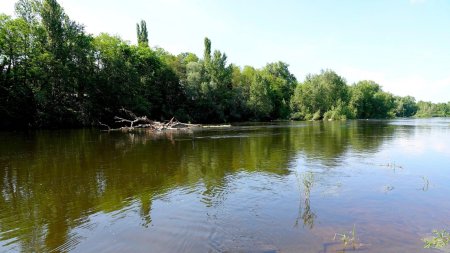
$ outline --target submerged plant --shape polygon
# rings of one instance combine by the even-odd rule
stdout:
[[[344,245],[344,250],[347,246],[351,245],[352,249],[356,249],[357,244],[356,233],[355,225],[354,224],[352,231],[348,232],[350,233],[345,233],[339,234],[341,233],[335,233],[333,240],[335,240],[338,238]]]
[[[428,191],[429,187],[429,182],[428,178],[424,177],[426,176],[421,176],[421,177],[423,180],[424,186],[423,184],[422,191]]]
[[[399,165],[396,164],[396,162],[392,162],[390,163],[379,165],[382,166],[387,167],[391,169],[395,172],[398,169],[403,169],[403,166]]]
[[[309,198],[310,196],[311,189],[314,183],[314,174],[312,172],[308,172],[304,174],[303,179],[304,192],[305,198]]]
[[[388,185],[387,185],[383,187],[383,191],[386,193],[391,191],[394,190],[394,186]]]
[[[450,234],[448,231],[444,230],[439,231],[437,230],[433,230],[433,236],[430,238],[424,238],[422,239],[424,243],[424,248],[442,248],[446,246],[450,243]]]
[[[303,226],[312,229],[314,225],[314,221],[316,217],[315,213],[312,211],[310,203],[310,195],[314,182],[314,174],[311,172],[306,172],[302,177],[301,183],[303,186],[303,193],[304,206],[302,206],[302,202],[300,199],[299,208],[299,212],[298,216],[294,225],[294,227],[297,227],[300,219],[300,217],[303,221]],[[298,178],[299,182],[300,185],[300,178]]]

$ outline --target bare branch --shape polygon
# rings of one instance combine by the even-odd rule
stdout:
[[[99,125],[107,127],[108,131],[112,130],[111,129],[110,126],[103,123],[99,121],[98,122]]]

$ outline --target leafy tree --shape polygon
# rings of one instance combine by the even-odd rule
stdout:
[[[407,97],[396,97],[395,100],[396,106],[395,111],[395,115],[398,117],[410,117],[415,115],[418,109],[418,107],[414,98],[410,96],[405,96]]]
[[[13,19],[5,15],[0,15],[0,108],[0,116],[2,120],[0,127],[25,126],[34,124],[36,109],[30,79],[31,79],[30,58],[32,54],[31,28],[25,20],[21,18]]]
[[[279,61],[279,62],[267,64],[262,71],[270,83],[270,97],[272,101],[273,110],[271,113],[271,118],[277,119],[280,118],[289,118],[291,112],[290,109],[290,100],[294,92],[295,88],[297,84],[297,81],[294,75],[290,73],[289,68],[288,70],[289,65],[283,62]]]
[[[41,66],[44,73],[41,87],[37,93],[38,121],[39,125],[61,127],[67,125],[76,125],[81,124],[87,120],[82,117],[86,114],[84,110],[84,99],[85,95],[84,91],[90,83],[89,77],[92,70],[93,51],[90,46],[92,38],[85,34],[83,26],[76,23],[69,19],[60,5],[54,0],[44,0],[38,9],[45,41],[43,48],[44,51],[40,59],[43,64]]]
[[[420,117],[446,117],[450,116],[450,102],[446,104],[447,103],[440,103],[434,104],[430,102],[420,101],[417,104],[418,110],[415,116]]]
[[[140,46],[149,47],[148,32],[146,24],[146,21],[142,20],[141,19],[140,24],[138,23],[136,24],[137,32],[137,37],[138,45]]]
[[[208,65],[211,59],[211,41],[210,39],[206,37],[204,40],[204,55],[203,59],[206,65]]]
[[[94,42],[97,58],[97,80],[98,86],[92,97],[96,99],[95,103],[100,110],[97,112],[100,118],[112,119],[113,115],[116,115],[121,108],[126,108],[139,114],[143,114],[158,119],[165,119],[174,116],[182,116],[178,110],[183,110],[184,95],[178,78],[175,73],[166,63],[162,61],[157,52],[152,51],[149,47],[135,46],[130,46],[119,38],[104,34],[102,34],[96,38]]]
[[[204,50],[202,59],[189,52],[174,55],[159,47],[149,48],[147,24],[142,20],[136,25],[138,45],[132,45],[116,36],[104,34],[94,37],[86,33],[83,26],[70,19],[56,0],[18,0],[16,7],[17,18],[0,14],[0,119],[0,128],[35,127],[76,127],[96,125],[100,121],[111,121],[123,108],[157,119],[167,119],[173,116],[178,118],[198,122],[222,122],[252,120],[293,119],[318,119],[333,120],[349,118],[380,118],[417,116],[421,117],[450,116],[450,103],[417,102],[411,97],[395,97],[391,94],[383,91],[379,85],[372,81],[362,81],[348,87],[345,79],[330,70],[308,75],[303,83],[298,83],[295,77],[289,70],[289,65],[281,61],[268,64],[259,70],[250,66],[240,67],[229,63],[226,54],[218,50],[213,51],[210,39],[204,38]]]
[[[361,81],[351,87],[352,96],[350,100],[350,107],[354,114],[356,118],[389,118],[394,116],[395,103],[393,95],[389,93],[383,92],[381,88],[378,84],[373,81]]]
[[[232,81],[231,79],[232,86],[232,91],[230,107],[230,121],[239,121],[247,119],[250,117],[250,112],[248,108],[247,103],[249,96],[249,84],[244,84],[244,76],[242,72],[240,67],[235,65],[231,65],[232,71]]]
[[[212,57],[210,54],[211,50],[211,41],[205,37],[205,44],[204,57],[203,61],[198,62],[191,62],[187,64],[186,75],[187,80],[186,91],[187,96],[190,101],[196,101],[192,107],[193,115],[194,120],[206,122],[224,122],[228,121],[231,109],[232,89],[232,78],[233,70],[232,66],[227,64],[227,56],[216,49]]]
[[[341,106],[348,103],[349,99],[349,90],[344,79],[331,70],[323,70],[320,74],[312,75],[308,75],[303,84],[299,84],[296,89],[292,99],[291,106],[293,113],[293,118],[304,119],[312,119],[313,114],[317,114],[318,111],[321,119],[324,113],[338,106]]]
[[[250,87],[250,92],[249,97],[248,106],[253,115],[253,119],[263,120],[265,119],[269,119],[272,111],[273,107],[270,95],[270,79],[265,75],[258,71],[254,75]]]

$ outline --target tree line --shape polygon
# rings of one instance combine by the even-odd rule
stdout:
[[[87,33],[82,25],[70,19],[56,0],[19,0],[16,4],[16,18],[0,13],[0,128],[53,128],[94,126],[101,122],[109,122],[124,109],[159,120],[175,117],[183,121],[210,123],[256,120],[292,119],[303,120],[409,117],[415,116],[450,116],[450,103],[435,104],[428,102],[416,102],[413,97],[399,97],[382,90],[380,85],[372,81],[363,81],[350,85],[340,76],[331,70],[324,70],[320,73],[308,75],[302,83],[289,71],[289,65],[281,61],[268,64],[260,69],[249,66],[241,67],[227,62],[227,55],[219,50],[212,50],[212,42],[206,37],[204,41],[204,53],[202,57],[189,52],[174,55],[158,47],[151,47],[146,22],[142,21],[136,25],[138,45],[132,45],[119,37],[103,33],[96,36]]]

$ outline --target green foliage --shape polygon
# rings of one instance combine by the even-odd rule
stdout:
[[[450,243],[450,233],[445,230],[437,231],[439,230],[433,230],[433,237],[429,238],[424,238],[423,240],[424,244],[424,248],[442,248],[446,246]]]
[[[209,38],[205,38],[204,41],[204,56],[203,60],[205,61],[205,64],[209,64],[209,63],[211,59],[211,42]]]
[[[146,47],[149,47],[148,32],[146,24],[147,23],[143,20],[142,19],[140,23],[136,24],[137,28],[137,37],[138,45]]]
[[[265,66],[262,71],[268,80],[270,85],[270,93],[271,101],[273,109],[271,113],[271,118],[279,119],[277,118],[285,119],[289,117],[291,112],[290,109],[290,100],[294,92],[295,88],[297,84],[297,81],[294,75],[290,73],[289,68],[288,70],[289,65],[280,61],[275,63],[270,63]]]
[[[36,110],[34,99],[32,93],[32,87],[30,82],[31,68],[32,61],[28,58],[35,53],[30,47],[33,42],[28,38],[32,32],[29,26],[25,20],[21,18],[13,19],[5,15],[0,15],[0,110],[0,115],[1,119],[0,127],[9,127],[13,125],[29,125],[33,123]]]
[[[223,122],[253,120],[293,119],[300,120],[340,120],[350,118],[370,118],[450,116],[450,103],[433,104],[429,102],[417,102],[411,97],[395,97],[391,94],[383,91],[379,85],[372,81],[362,81],[347,87],[346,80],[331,70],[325,70],[318,74],[308,75],[303,83],[297,83],[297,79],[289,70],[289,65],[281,61],[268,64],[259,70],[249,66],[242,67],[227,63],[227,55],[219,50],[212,51],[211,39],[205,38],[203,59],[190,52],[174,55],[161,48],[149,48],[147,23],[143,20],[136,25],[138,45],[131,45],[118,37],[104,34],[94,37],[86,33],[83,26],[71,20],[56,0],[19,0],[16,5],[17,18],[0,14],[0,119],[0,128],[50,127],[54,128],[96,125],[98,121],[108,122],[124,108],[154,119],[166,119],[175,116],[180,120],[187,120],[195,122]]]
[[[249,98],[248,103],[250,110],[253,114],[253,119],[268,119],[273,108],[272,102],[270,98],[270,81],[267,76],[257,71],[254,76],[250,85],[250,94]]]
[[[314,121],[322,119],[321,118],[321,111],[319,110],[317,111],[313,114],[311,119]]]
[[[372,118],[391,118],[395,116],[395,100],[392,94],[382,91],[381,87],[376,82],[370,81],[364,80],[366,81],[361,81],[351,87],[351,98],[349,102],[349,106],[353,113],[356,118],[361,118],[365,119]]]
[[[189,110],[194,121],[201,122],[225,122],[229,120],[231,108],[233,91],[232,82],[233,70],[232,66],[227,64],[227,55],[215,49],[213,56],[211,56],[211,41],[205,37],[205,52],[203,61],[193,61],[187,64],[186,75],[186,92],[187,96],[190,100]]]
[[[297,86],[291,103],[291,107],[295,117],[302,118],[308,120],[309,115],[319,111],[321,116],[315,117],[312,118],[319,119],[323,117],[323,113],[332,110],[342,103],[346,104],[349,99],[349,90],[344,79],[331,70],[323,70],[320,74],[314,75],[308,75],[304,83]]]
[[[418,109],[417,102],[416,104],[415,98],[411,97],[412,96],[407,96],[405,97],[396,97],[395,100],[396,106],[395,111],[395,115],[398,117],[410,117],[415,115]]]
[[[348,115],[350,114],[346,107],[341,105],[336,106],[338,107],[332,107],[332,109],[324,113],[323,118],[323,120],[333,121],[334,120],[346,120]]]
[[[430,102],[419,101],[417,104],[418,109],[416,115],[414,116],[419,117],[446,117],[450,116],[450,102],[448,103],[440,103],[434,104]]]

